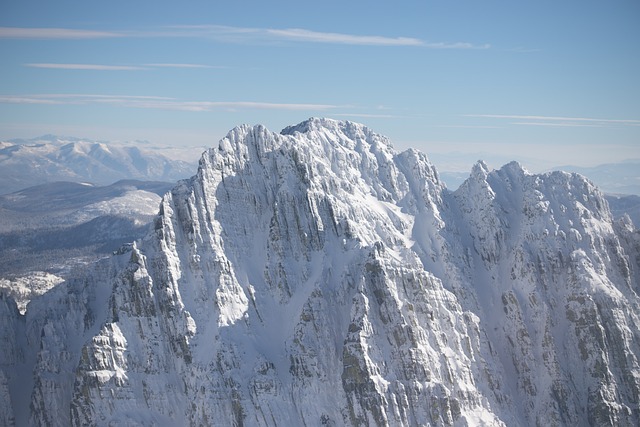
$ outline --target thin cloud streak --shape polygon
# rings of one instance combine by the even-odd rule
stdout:
[[[0,27],[0,38],[31,39],[88,39],[121,37],[136,38],[194,38],[211,39],[223,42],[248,43],[258,43],[283,41],[305,43],[337,44],[363,46],[422,47],[432,49],[490,49],[490,44],[477,45],[466,42],[428,42],[417,38],[407,37],[392,37],[376,35],[359,35],[329,32],[323,32],[297,28],[280,29],[264,28],[249,28],[218,25],[207,25],[183,26],[177,25],[162,28],[158,30],[126,30],[100,31],[59,28],[34,28]]]
[[[110,38],[124,37],[126,35],[121,32],[105,31],[83,30],[63,28],[31,28],[9,27],[0,27],[0,38],[9,39],[87,39]]]
[[[133,102],[127,103],[128,106],[138,108],[161,109],[198,112],[202,112],[211,111],[219,109],[229,110],[246,109],[275,110],[297,111],[318,110],[327,110],[338,107],[334,105],[318,104],[274,103],[246,101],[216,102],[206,101],[144,101],[142,102]]]
[[[461,42],[449,43],[437,42],[439,43],[430,42],[428,43],[424,43],[423,46],[432,49],[468,49],[483,50],[490,49],[491,45],[489,44],[475,45],[471,43]]]
[[[0,95],[0,103],[9,104],[25,104],[29,105],[38,104],[46,104],[48,105],[63,104],[53,99],[46,99],[30,96],[10,96]]]
[[[370,118],[381,118],[385,119],[406,118],[413,118],[409,116],[405,116],[386,114],[378,114],[356,113],[340,113],[338,114],[332,114],[332,116],[339,117],[347,117]]]
[[[78,99],[115,99],[138,100],[170,100],[175,98],[156,96],[127,95],[116,95],[94,94],[34,94],[26,96],[36,98],[43,98],[62,99],[66,98],[71,99],[77,98]]]
[[[88,70],[111,71],[120,71],[141,70],[145,69],[143,67],[135,66],[110,65],[98,64],[82,64],[60,63],[29,63],[24,65],[28,67],[37,68],[53,69],[76,70]]]
[[[176,63],[148,63],[150,64],[143,64],[148,67],[171,68],[178,68],[209,69],[224,69],[229,67],[221,66],[216,66],[200,64]]]
[[[446,43],[442,42],[427,42],[418,38],[404,37],[393,37],[373,35],[358,35],[329,32],[322,32],[298,28],[280,29],[248,28],[221,26],[196,26],[192,27],[181,27],[179,28],[201,31],[211,36],[221,36],[237,42],[258,40],[263,41],[268,39],[295,42],[300,42],[332,44],[378,46],[393,46],[424,47],[434,49],[490,49],[490,44],[476,45],[465,42]]]
[[[246,109],[301,111],[323,111],[340,107],[336,105],[307,103],[278,103],[247,101],[183,101],[172,98],[152,96],[112,95],[68,94],[39,94],[37,95],[0,95],[0,103],[11,104],[38,104],[61,105],[91,105],[108,104],[134,108],[175,110],[180,111],[205,112],[223,109],[227,110]]]
[[[172,98],[149,96],[127,96],[84,94],[33,94],[31,95],[0,95],[0,104],[51,105],[75,105],[98,104],[104,104],[108,103],[124,105],[132,103],[156,101],[161,102]]]
[[[501,127],[497,126],[474,125],[473,125],[435,125],[432,127],[439,128],[460,128],[479,129],[501,129]]]
[[[513,122],[509,124],[515,125],[532,126],[540,126],[563,127],[596,127],[601,128],[606,126],[604,124],[584,123],[578,123],[556,122]]]
[[[640,125],[640,120],[630,119],[603,119],[595,118],[573,117],[551,116],[523,115],[505,115],[483,114],[468,114],[463,117],[489,118],[504,119],[533,120],[542,122],[547,121],[560,121],[569,123],[572,122],[588,122],[606,124],[617,124]]]
[[[319,32],[303,29],[285,29],[281,30],[275,29],[257,30],[266,34],[266,35],[293,41],[302,42],[306,42],[336,44],[357,45],[394,46],[425,46],[424,42],[416,38],[398,37],[370,36],[354,35],[338,33]]]
[[[154,63],[139,65],[117,65],[95,64],[83,64],[61,63],[28,63],[23,66],[34,68],[54,69],[75,70],[88,70],[111,71],[117,71],[146,70],[150,68],[170,68],[193,69],[219,69],[228,68],[228,67],[197,64],[169,63]]]

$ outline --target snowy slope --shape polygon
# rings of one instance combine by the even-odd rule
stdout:
[[[236,128],[203,156],[196,177],[182,182],[163,198],[152,231],[127,251],[102,262],[84,278],[63,284],[28,304],[26,316],[20,316],[11,298],[3,297],[0,312],[6,335],[0,356],[0,419],[22,425],[476,425],[637,425],[640,420],[639,276],[640,238],[630,222],[614,222],[603,195],[580,175],[557,172],[533,176],[515,162],[493,172],[480,162],[456,192],[447,191],[425,154],[412,150],[396,153],[389,140],[358,124],[314,118],[276,134],[261,126]]]
[[[104,256],[119,248],[123,243],[132,241],[143,236],[156,213],[162,195],[175,184],[159,182],[147,182],[127,180],[103,187],[69,182],[55,182],[32,187],[13,193],[0,196],[0,272],[0,279],[12,279],[0,287],[10,288],[12,282],[18,289],[28,288],[30,282],[39,290],[43,289],[40,278],[43,270],[67,278],[70,267]],[[26,295],[21,289],[18,294]],[[57,281],[44,281],[52,284]]]

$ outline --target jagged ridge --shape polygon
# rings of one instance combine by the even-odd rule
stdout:
[[[358,124],[315,118],[275,134],[261,126],[236,128],[202,157],[197,175],[165,194],[152,232],[132,249],[98,266],[85,280],[64,284],[29,304],[26,317],[20,317],[10,299],[2,299],[0,314],[7,319],[0,378],[1,420],[40,425],[60,422],[64,424],[321,425],[637,425],[640,379],[638,338],[639,242],[637,231],[628,223],[613,224],[607,204],[597,189],[577,174],[531,175],[515,162],[493,172],[480,162],[457,192],[448,192],[425,155],[417,151],[396,152],[387,139]],[[18,384],[18,374],[33,378],[33,383]]]

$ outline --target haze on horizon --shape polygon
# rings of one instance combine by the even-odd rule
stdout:
[[[31,0],[0,4],[0,140],[52,134],[107,140],[144,140],[174,146],[211,146],[236,125],[261,123],[275,131],[313,116],[358,121],[389,137],[398,149],[414,147],[452,168],[469,171],[471,161],[482,157],[494,167],[515,159],[534,171],[565,165],[589,166],[640,158],[640,25],[640,3],[629,0],[614,2],[470,2],[403,1],[390,4],[359,1],[304,4],[297,2],[173,2],[38,2]]]

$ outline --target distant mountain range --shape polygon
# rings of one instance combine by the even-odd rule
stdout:
[[[640,159],[631,159],[625,162],[604,164],[592,167],[581,167],[569,165],[554,168],[554,170],[560,170],[579,173],[585,176],[597,185],[603,192],[611,194],[631,194],[640,195]]]
[[[101,185],[107,185],[123,179],[129,179],[174,182],[192,175],[197,166],[197,156],[195,152],[191,162],[168,157],[161,149],[148,146],[141,148],[133,143],[110,143],[48,135],[28,140],[20,139],[0,142],[0,194],[10,193],[32,186],[57,181],[88,182]]]

